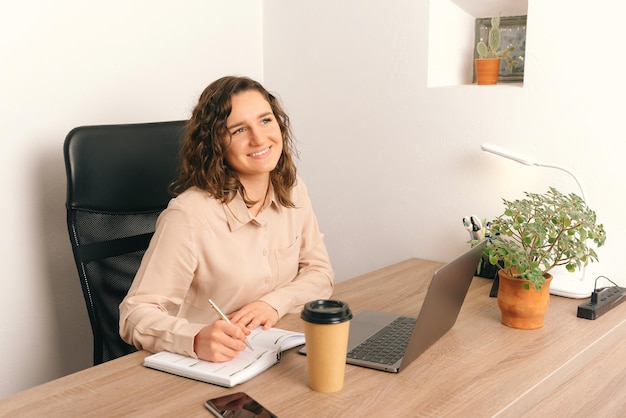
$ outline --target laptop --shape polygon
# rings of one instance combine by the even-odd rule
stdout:
[[[481,257],[486,241],[485,240],[470,249],[462,255],[438,269],[433,275],[422,306],[417,318],[379,311],[364,311],[354,316],[350,324],[347,363],[389,372],[398,372],[407,366],[452,328],[456,321]],[[381,350],[376,350],[377,345]]]

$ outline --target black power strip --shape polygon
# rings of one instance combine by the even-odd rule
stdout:
[[[599,292],[592,292],[591,300],[578,306],[577,317],[593,320],[606,313],[626,300],[626,288],[617,286],[613,286],[604,289]]]

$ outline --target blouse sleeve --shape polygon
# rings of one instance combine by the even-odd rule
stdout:
[[[120,335],[124,340],[140,349],[145,349],[152,352],[169,351],[180,353],[189,356],[196,357],[193,346],[195,336],[204,325],[191,323],[186,319],[177,317],[176,313],[185,298],[194,276],[194,271],[197,266],[194,231],[183,211],[169,208],[162,213],[157,222],[155,233],[145,254],[138,272],[126,297],[120,305]]]

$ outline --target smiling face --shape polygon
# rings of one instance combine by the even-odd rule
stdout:
[[[232,96],[232,110],[226,121],[227,129],[229,133],[224,139],[226,148],[225,157],[227,162],[237,173],[242,184],[250,182],[269,179],[269,174],[276,166],[282,153],[282,137],[279,125],[269,103],[260,92],[253,90],[247,90]]]

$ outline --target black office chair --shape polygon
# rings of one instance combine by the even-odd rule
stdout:
[[[169,186],[177,172],[179,144],[185,128],[185,121],[78,127],[69,132],[64,142],[64,154],[67,176],[67,224],[73,252],[91,324],[94,341],[94,365],[137,351],[134,347],[124,342],[119,335],[119,304],[126,294],[138,269],[144,253],[154,232],[156,219],[170,201]]]

